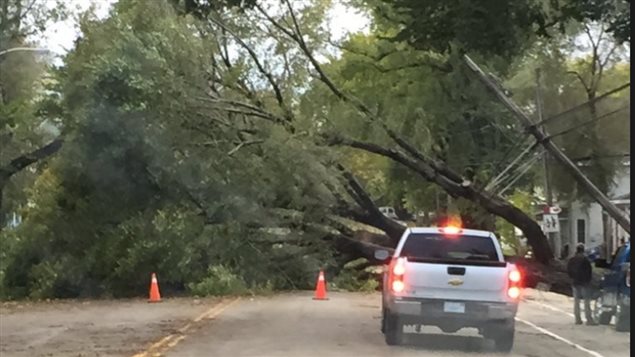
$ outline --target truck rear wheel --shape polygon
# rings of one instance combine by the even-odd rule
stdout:
[[[384,315],[384,332],[385,340],[387,345],[398,345],[402,343],[403,331],[402,332],[403,327],[399,321],[398,317],[387,312]]]
[[[491,336],[494,341],[496,351],[506,353],[510,352],[513,348],[515,332],[515,325],[512,321],[511,323],[507,323],[503,326],[498,327],[493,331],[491,332]]]

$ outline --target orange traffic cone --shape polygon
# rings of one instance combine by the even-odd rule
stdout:
[[[326,284],[323,271],[321,269],[317,280],[317,282],[315,292],[314,300],[329,300],[326,296]]]
[[[155,273],[152,273],[151,280],[151,284],[149,294],[149,301],[147,302],[160,302],[161,300],[158,283]]]

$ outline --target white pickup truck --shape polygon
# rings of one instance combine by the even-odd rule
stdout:
[[[476,328],[484,338],[494,339],[497,351],[508,352],[513,348],[515,317],[521,293],[521,274],[514,264],[506,263],[496,236],[491,232],[450,227],[431,227],[427,228],[408,228],[404,233],[391,259],[386,251],[380,250],[375,253],[376,258],[389,263],[384,272],[382,302],[382,329],[387,345],[401,344],[404,333],[419,334],[423,325],[436,326],[445,332],[455,332],[462,328]]]

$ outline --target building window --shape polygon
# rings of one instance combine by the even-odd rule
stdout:
[[[585,220],[583,219],[578,219],[577,222],[577,237],[578,243],[582,243],[584,244],[586,240],[586,229]]]

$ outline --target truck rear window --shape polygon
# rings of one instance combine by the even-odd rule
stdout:
[[[445,263],[461,263],[465,264],[472,263],[485,263],[482,265],[490,265],[486,263],[500,263],[495,246],[491,238],[487,237],[460,235],[453,237],[448,237],[441,234],[416,234],[414,233],[409,235],[404,244],[401,251],[401,256],[406,257],[411,261],[419,261]]]

